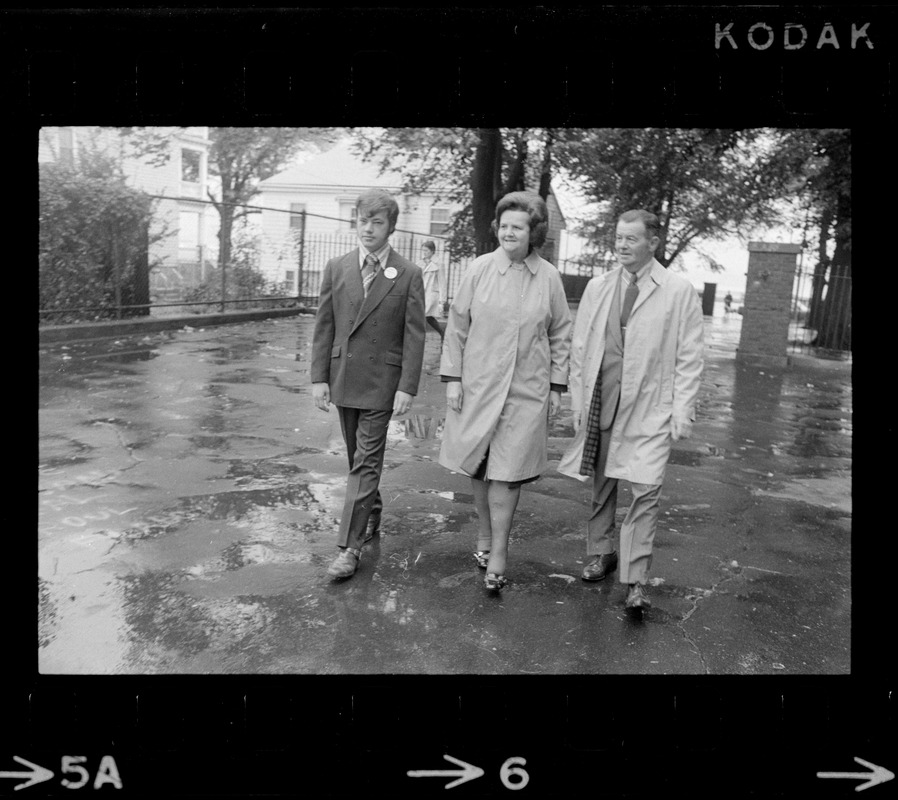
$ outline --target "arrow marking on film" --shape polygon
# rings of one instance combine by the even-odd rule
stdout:
[[[449,789],[466,782],[481,777],[484,773],[483,769],[472,765],[448,755],[443,755],[444,759],[462,767],[462,770],[412,770],[407,772],[407,776],[415,778],[422,777],[456,777],[457,779],[447,784],[444,788]]]
[[[6,771],[0,772],[0,778],[29,778],[27,782],[19,784],[14,787],[16,791],[54,778],[54,773],[46,768],[32,763],[18,756],[13,756],[13,759],[22,765],[31,768],[30,772],[10,772]]]
[[[872,772],[817,772],[817,778],[844,778],[865,779],[866,782],[855,787],[855,791],[860,791],[865,789],[888,781],[894,778],[894,774],[889,770],[855,756],[854,761],[863,765],[870,769]]]

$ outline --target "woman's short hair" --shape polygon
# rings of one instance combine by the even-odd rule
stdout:
[[[644,225],[648,238],[661,237],[661,223],[659,217],[653,213],[643,209],[636,209],[623,212],[618,219],[619,222],[629,223],[641,221]]]
[[[432,252],[430,253],[435,253],[436,247],[435,243],[431,240],[426,240],[428,241],[423,242],[422,247],[427,248]]]
[[[534,192],[526,191],[508,193],[498,201],[496,208],[495,217],[492,223],[493,232],[498,234],[498,225],[503,213],[509,210],[526,212],[530,218],[530,244],[533,249],[539,249],[545,242],[547,237],[549,224],[547,205],[540,195]]]
[[[399,208],[397,201],[388,191],[381,189],[370,189],[361,193],[356,202],[356,208],[358,216],[375,214],[382,211],[386,212],[391,230],[394,229],[398,220]]]

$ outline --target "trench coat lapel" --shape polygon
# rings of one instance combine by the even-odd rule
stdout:
[[[385,263],[370,286],[367,298],[364,298],[364,293],[363,288],[359,297],[364,299],[360,312],[353,327],[354,332],[389,292],[395,283],[401,276],[406,269],[398,263],[393,250],[391,249]],[[398,273],[392,278],[387,278],[384,273],[391,265]],[[359,285],[361,288],[361,278],[359,269]]]
[[[603,275],[591,304],[582,304],[578,313],[588,313],[591,320],[574,335],[581,338],[578,345],[583,351],[577,388],[571,390],[579,392],[583,420],[569,447],[562,457],[557,468],[560,473],[584,482],[590,480],[588,476],[579,474],[587,429],[586,419],[595,385],[598,379],[605,348],[606,333],[610,327],[616,340],[620,342],[620,299],[618,294],[621,266]]]
[[[620,298],[621,284],[623,280],[622,275],[619,274],[616,280],[611,281],[612,287],[609,293],[610,297],[610,302],[608,315],[607,319],[606,330],[610,332],[610,337],[617,346],[623,348],[623,339],[621,330],[620,303]]]
[[[646,284],[640,291],[631,311],[631,315],[637,311],[646,301],[650,295],[654,292],[659,284],[663,283],[663,279],[666,275],[666,270],[657,261],[653,259],[651,268],[647,276]]]

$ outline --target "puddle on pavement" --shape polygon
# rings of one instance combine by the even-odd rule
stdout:
[[[127,634],[132,643],[146,643],[185,655],[194,655],[212,646],[217,641],[232,641],[239,638],[240,631],[231,627],[239,618],[239,614],[229,613],[226,607],[211,608],[206,604],[193,600],[174,588],[178,578],[174,573],[148,572],[119,578],[123,597],[122,607],[124,622],[129,630]],[[251,624],[242,626],[246,629],[255,628],[259,624],[250,615]]]
[[[472,494],[467,494],[449,491],[443,491],[427,489],[416,490],[417,494],[433,495],[450,501],[462,504],[469,505],[473,504],[474,499]]]
[[[280,555],[282,560],[287,560],[282,553],[278,554],[276,550],[264,544],[259,543],[237,542],[222,550],[221,557],[225,571],[232,571],[239,570],[251,564],[271,563],[277,560]]]
[[[285,447],[285,442],[281,439],[255,436],[250,433],[238,433],[234,431],[234,421],[222,415],[206,417],[202,420],[201,427],[210,432],[187,437],[187,441],[198,450],[211,450],[220,452],[231,450],[237,451],[242,455],[253,455],[253,451],[269,454],[273,451],[282,452]],[[221,433],[217,431],[230,431],[227,433]],[[319,451],[311,450],[313,454]],[[297,452],[303,452],[300,448]]]
[[[390,421],[387,434],[387,441],[393,443],[414,440],[441,440],[446,418],[441,417],[431,417],[420,415],[413,415],[406,419]]]
[[[219,384],[254,384],[260,382],[260,377],[258,372],[254,369],[225,373],[217,373],[214,378],[214,383]]]
[[[83,442],[59,435],[55,436],[40,436],[39,444],[40,454],[39,469],[46,470],[61,468],[88,463],[91,459],[86,455],[94,451],[91,446]]]
[[[88,358],[101,360],[101,363],[112,365],[123,365],[133,363],[149,361],[161,355],[159,351],[155,349],[146,349],[107,354],[99,356],[86,356]]]
[[[288,511],[318,511],[317,502],[313,489],[301,484],[295,486],[248,489],[182,498],[178,504],[147,517],[141,524],[129,527],[121,533],[123,541],[134,542],[174,532],[197,520],[224,520],[235,522],[256,516],[261,510],[282,508]]]
[[[702,454],[692,451],[672,449],[669,456],[668,463],[682,466],[697,467],[701,465],[702,461]]]
[[[260,481],[275,480],[282,481],[292,476],[307,474],[308,470],[290,462],[265,460],[259,461],[233,460],[229,463],[228,470],[225,477],[235,480],[238,484],[250,481]],[[311,448],[296,448],[295,453],[312,453],[319,452]]]

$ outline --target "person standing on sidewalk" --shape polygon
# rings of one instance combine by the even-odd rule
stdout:
[[[444,339],[445,327],[437,318],[446,296],[444,273],[442,267],[434,259],[436,247],[432,240],[426,240],[422,246],[422,260],[419,265],[422,270],[425,289],[425,317],[427,325],[439,332],[441,343]]]
[[[341,257],[329,260],[323,272],[312,346],[311,375],[314,405],[327,412],[331,403],[336,406],[349,462],[346,497],[339,529],[337,545],[340,552],[327,571],[334,578],[350,578],[357,570],[362,546],[379,532],[382,504],[379,486],[385,451],[388,425],[392,414],[406,414],[418,390],[425,344],[424,289],[421,269],[392,250],[388,240],[396,226],[399,210],[396,200],[385,190],[372,189],[362,193],[357,200],[357,229],[360,247]]]
[[[651,562],[663,478],[672,442],[690,437],[703,366],[703,320],[697,294],[690,282],[664,268],[653,256],[660,242],[660,221],[656,215],[644,210],[629,210],[620,216],[616,227],[615,248],[620,267],[589,281],[577,312],[572,344],[570,382],[575,439],[559,464],[559,472],[583,480],[592,479],[591,513],[587,523],[587,555],[590,559],[581,574],[584,581],[602,580],[619,565],[619,581],[628,585],[626,608],[640,610],[652,605],[644,589]],[[633,498],[620,529],[620,557],[614,549],[613,537],[619,479],[630,481]]]

